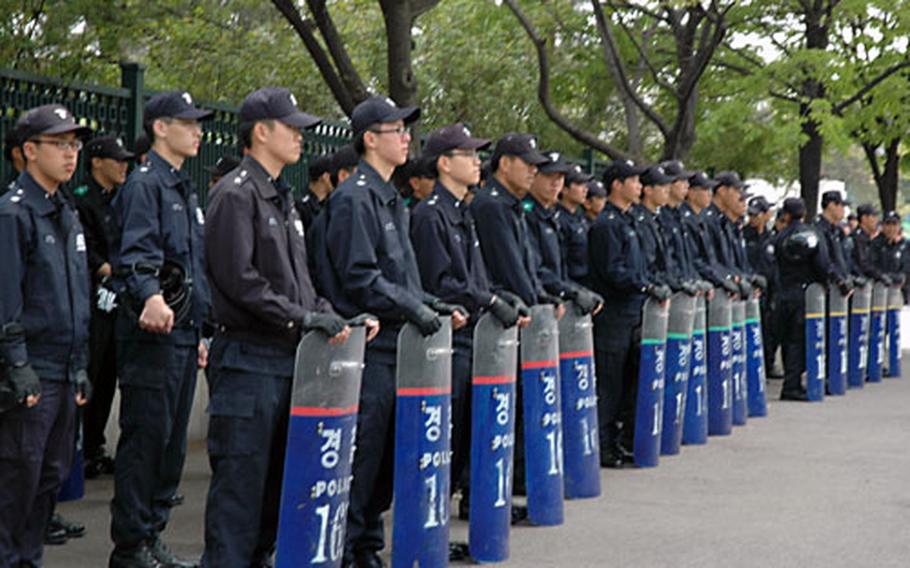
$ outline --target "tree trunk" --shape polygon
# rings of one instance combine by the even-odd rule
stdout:
[[[417,82],[412,70],[412,48],[411,27],[413,23],[413,19],[409,0],[381,0],[382,11],[385,22],[387,42],[387,64],[389,95],[397,103],[402,106],[410,106],[417,103]]]
[[[863,143],[862,145],[870,165],[878,191],[882,211],[893,211],[897,209],[897,201],[899,181],[900,157],[900,139],[894,139],[884,146],[885,158],[884,167],[880,164],[877,152],[880,146],[870,143]]]
[[[799,149],[799,178],[801,190],[801,196],[805,202],[807,210],[807,218],[812,218],[816,213],[818,198],[823,149],[823,138],[819,131],[817,122],[809,117],[809,104],[800,104],[800,115],[803,121],[801,127],[802,132],[806,139]]]

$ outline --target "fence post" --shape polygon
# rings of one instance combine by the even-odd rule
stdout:
[[[587,167],[587,172],[591,174],[596,174],[595,167],[595,161],[593,149],[589,148],[586,148],[583,153],[584,159],[586,163]]]
[[[130,91],[130,97],[127,104],[128,112],[125,130],[125,142],[128,148],[134,149],[135,141],[142,132],[142,117],[144,105],[143,93],[144,89],[144,72],[146,67],[139,62],[120,62],[121,74],[121,86]]]

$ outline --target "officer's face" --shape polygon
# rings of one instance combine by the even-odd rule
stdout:
[[[583,203],[587,197],[588,188],[586,183],[570,183],[563,191],[564,200],[572,205],[579,205]]]
[[[887,240],[894,240],[898,235],[900,228],[900,224],[896,222],[886,222],[882,224],[882,231],[885,236]]]
[[[733,195],[730,201],[729,210],[733,213],[735,217],[741,217],[745,215],[747,208],[746,198],[742,192],[736,191],[730,191]]]
[[[653,187],[652,192],[652,198],[655,204],[659,206],[665,206],[669,201],[670,185],[659,185]]]
[[[45,180],[57,185],[68,181],[72,176],[76,168],[79,151],[76,147],[80,145],[74,133],[67,133],[63,134],[35,136],[35,140],[28,141],[23,145],[29,169]]]
[[[368,149],[372,149],[382,160],[395,166],[403,165],[407,160],[411,138],[410,131],[406,128],[403,119],[398,121],[379,124],[365,133],[364,140]]]
[[[606,202],[606,197],[596,196],[588,198],[585,202],[585,207],[590,217],[595,218],[602,211],[605,206]]]
[[[711,191],[703,187],[699,187],[695,188],[691,188],[687,196],[689,201],[702,210],[710,204],[712,196]]]
[[[670,196],[672,201],[677,203],[685,200],[689,190],[689,184],[688,180],[676,180],[670,187]]]
[[[845,206],[843,203],[839,203],[831,202],[826,206],[825,210],[828,212],[833,223],[838,223],[844,219],[845,215]]]
[[[265,123],[259,123],[257,135],[260,136],[266,150],[283,164],[292,164],[298,162],[302,149],[302,134],[300,130],[278,121],[273,121],[271,128]]]
[[[202,133],[201,125],[195,120],[177,118],[168,120],[155,120],[156,128],[155,132],[156,140],[162,140],[170,151],[179,156],[187,158],[196,156],[200,145]]]
[[[621,184],[619,190],[625,201],[634,204],[640,203],[641,199],[642,187],[639,176],[632,176],[624,179]]]
[[[467,186],[475,185],[479,183],[480,179],[481,160],[474,150],[455,150],[450,153],[441,157],[438,162],[438,167],[458,183]]]
[[[864,215],[860,220],[860,224],[865,232],[869,234],[873,234],[876,230],[878,225],[878,215]]]
[[[125,183],[128,166],[128,161],[121,161],[110,158],[94,158],[92,161],[93,174],[102,181],[106,181],[110,184],[117,185],[121,185]]]
[[[538,172],[534,179],[531,190],[535,197],[545,205],[551,205],[555,203],[558,195],[564,185],[564,174],[560,173],[544,173]]]
[[[506,181],[509,185],[509,189],[516,192],[519,197],[523,197],[532,187],[537,171],[537,166],[530,164],[517,156],[503,156],[500,161],[499,170],[501,170]]]

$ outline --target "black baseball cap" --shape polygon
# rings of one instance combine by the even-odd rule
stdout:
[[[477,150],[488,147],[492,142],[487,139],[475,138],[467,127],[461,123],[455,124],[443,127],[432,132],[427,139],[423,151],[423,155],[428,158],[434,159],[447,152],[460,149]]]
[[[826,207],[828,204],[833,203],[845,205],[850,205],[850,201],[846,200],[840,191],[835,190],[831,190],[823,193],[821,197],[821,204],[822,208]]]
[[[806,206],[804,201],[802,198],[794,197],[784,199],[781,209],[782,211],[791,215],[791,218],[802,218],[806,213]]]
[[[661,166],[650,166],[640,175],[640,180],[643,186],[656,186],[667,185],[675,181],[674,177],[667,174]]]
[[[588,191],[587,198],[597,197],[607,198],[607,193],[604,187],[603,183],[597,180],[591,180],[587,182]]]
[[[144,112],[144,123],[148,124],[159,118],[172,118],[190,120],[205,120],[213,117],[215,111],[196,108],[191,95],[185,91],[169,91],[154,95],[146,104]]]
[[[856,213],[851,213],[847,215],[847,219],[848,221],[853,220],[858,220],[858,217]]]
[[[885,213],[882,219],[882,223],[900,223],[901,219],[900,215],[895,211],[892,210]]]
[[[736,172],[730,171],[723,171],[714,176],[714,179],[716,183],[716,187],[725,186],[732,187],[736,189],[742,190],[748,187],[740,178],[740,177]]]
[[[517,156],[527,163],[532,165],[541,166],[550,160],[538,151],[536,137],[530,134],[518,133],[507,133],[498,140],[495,146],[491,159],[491,163],[498,164],[499,160],[502,156]]]
[[[355,137],[363,133],[372,125],[402,120],[407,124],[419,119],[421,110],[417,107],[400,107],[390,98],[383,96],[375,96],[367,99],[356,106],[351,114],[351,122]]]
[[[659,164],[664,170],[665,174],[672,177],[673,181],[688,180],[697,172],[686,170],[682,162],[678,160],[670,160],[659,163]]]
[[[312,181],[327,173],[331,173],[333,163],[333,159],[331,155],[326,154],[314,157],[308,161],[308,179]]]
[[[341,169],[352,170],[358,165],[360,158],[356,150],[352,144],[346,144],[339,149],[335,153],[331,155],[332,167],[332,173],[335,174]]]
[[[134,151],[137,157],[137,158],[143,154],[147,154],[151,148],[151,143],[147,135],[143,132],[136,140],[134,144]]]
[[[12,160],[12,152],[13,148],[20,147],[22,146],[22,140],[18,128],[13,124],[7,131],[4,137],[4,144],[3,151],[5,159],[11,162]]]
[[[645,172],[647,168],[636,166],[632,160],[623,160],[619,159],[610,163],[605,170],[602,177],[603,184],[605,188],[609,188],[614,180],[622,181],[629,177],[640,176]]]
[[[580,183],[586,184],[593,179],[593,175],[584,171],[580,165],[573,164],[566,175],[565,184]]]
[[[701,189],[712,190],[717,186],[717,182],[709,177],[702,171],[696,171],[693,175],[689,177],[689,182],[690,190],[695,189]]]
[[[749,215],[755,215],[768,212],[771,208],[772,204],[768,202],[766,198],[762,196],[756,196],[751,199],[748,204],[748,211]]]
[[[857,211],[857,216],[859,220],[864,216],[875,216],[879,215],[879,211],[871,204],[867,203],[858,206]]]
[[[571,171],[573,165],[566,161],[563,153],[553,150],[550,150],[542,152],[547,161],[539,166],[538,171],[540,173],[552,174],[554,173],[566,175]]]
[[[321,123],[322,119],[300,111],[297,107],[297,100],[288,89],[279,87],[265,87],[257,90],[247,96],[241,104],[239,111],[239,119],[241,123],[262,120],[277,120],[290,127],[302,130],[313,127]]]
[[[31,109],[21,116],[17,122],[15,128],[19,134],[21,144],[41,134],[60,134],[72,132],[78,137],[87,137],[92,131],[89,127],[77,124],[73,115],[64,106],[57,104],[48,104]]]
[[[240,165],[241,160],[237,157],[233,155],[224,155],[217,160],[214,165],[203,168],[215,177],[222,177],[229,173]]]
[[[113,135],[107,135],[94,138],[86,143],[85,150],[87,158],[107,158],[119,161],[125,161],[135,159],[135,154],[125,149],[122,139]]]

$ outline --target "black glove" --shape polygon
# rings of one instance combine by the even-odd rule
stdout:
[[[766,290],[768,285],[767,279],[762,275],[756,274],[751,277],[751,282],[753,286],[761,290]]]
[[[563,303],[562,299],[558,297],[545,292],[541,292],[538,296],[538,300],[540,304],[551,304],[555,307],[557,307]]]
[[[447,303],[439,299],[435,299],[427,303],[428,306],[440,314],[447,315],[451,315],[456,311],[457,311],[467,318],[470,314],[467,309],[460,305]]]
[[[302,325],[305,331],[316,330],[321,331],[330,337],[334,337],[343,331],[346,324],[345,320],[336,314],[320,312],[307,312],[303,319]]]
[[[906,279],[906,275],[903,273],[895,273],[891,275],[891,277],[894,285],[901,287],[905,285]]]
[[[582,315],[590,314],[601,304],[603,303],[603,298],[597,294],[589,290],[580,288],[574,291],[573,300]]]
[[[743,278],[739,283],[739,292],[742,299],[745,300],[750,298],[752,294],[753,289],[751,285]]]
[[[493,299],[493,301],[488,307],[489,312],[505,327],[511,327],[516,324],[519,316],[519,311],[517,307],[508,302],[497,294]]]
[[[721,281],[721,287],[727,292],[731,294],[739,294],[740,290],[739,286],[731,279],[725,279]]]
[[[698,286],[695,282],[689,281],[684,281],[679,285],[679,290],[687,295],[692,297],[697,296],[700,290]]]
[[[423,336],[428,336],[434,334],[442,327],[442,322],[436,312],[426,305],[421,304],[415,312],[411,315],[410,320],[419,330]]]
[[[837,280],[836,285],[841,294],[844,296],[848,295],[851,290],[852,289],[848,280]]]
[[[530,309],[519,296],[511,292],[505,290],[501,290],[495,294],[513,306],[518,310],[519,317],[530,317]]]
[[[86,370],[82,369],[76,372],[75,383],[75,387],[76,393],[81,395],[87,401],[91,399],[93,391],[93,389]]]
[[[868,279],[862,276],[854,276],[853,279],[854,285],[857,287],[862,287],[866,285],[868,283]]]
[[[880,280],[885,286],[891,286],[893,283],[892,278],[887,274],[882,274]]]
[[[25,364],[17,367],[10,368],[8,372],[9,381],[13,388],[15,395],[17,401],[22,402],[29,396],[41,394],[40,380],[38,376],[29,364]]]
[[[710,282],[703,280],[697,280],[696,283],[698,287],[700,292],[707,294],[713,290],[713,286]]]
[[[372,320],[378,322],[379,318],[369,313],[362,313],[345,321],[347,325],[353,327],[360,327],[366,325],[367,320]]]
[[[645,293],[656,300],[662,302],[670,299],[672,293],[669,287],[661,284],[650,284],[645,288]]]

